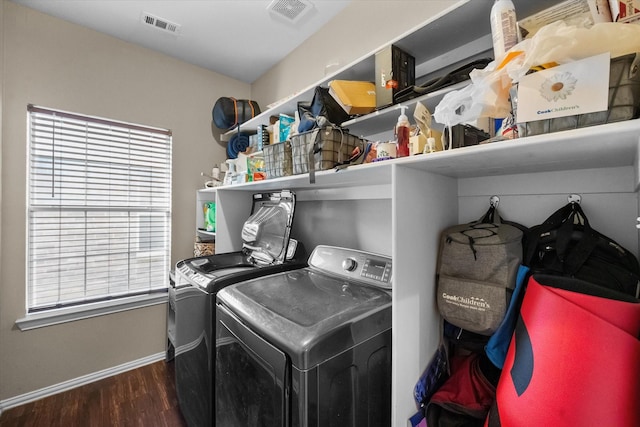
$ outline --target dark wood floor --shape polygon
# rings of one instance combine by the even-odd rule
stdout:
[[[174,373],[173,362],[160,361],[155,363],[30,403],[4,411],[0,417],[0,427],[105,427],[109,426],[128,427],[187,427],[179,409],[174,383]]]

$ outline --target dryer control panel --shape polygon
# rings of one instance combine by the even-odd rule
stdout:
[[[327,273],[343,277],[350,280],[354,280],[386,289],[391,289],[392,285],[392,262],[391,258],[383,255],[350,249],[323,245],[319,245],[314,250],[309,259],[308,263],[311,268],[321,270]]]

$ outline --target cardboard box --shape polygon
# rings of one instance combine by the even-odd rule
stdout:
[[[329,92],[333,98],[337,101],[346,112],[351,115],[366,114],[373,112],[376,107],[376,96],[375,87],[373,82],[340,80],[334,80],[329,83]]]
[[[410,155],[422,154],[425,146],[427,142],[427,138],[424,134],[420,134],[415,136],[411,136],[409,140],[409,151]]]
[[[519,21],[519,25],[524,35],[531,36],[537,32],[542,27],[558,20],[577,20],[588,19],[591,23],[608,22],[612,22],[612,15],[609,0],[567,0],[560,3]],[[610,2],[618,2],[613,0]]]
[[[612,18],[614,22],[625,22],[623,23],[636,22],[640,17],[640,0],[609,0]]]
[[[409,144],[409,149],[410,155],[414,155],[421,154],[425,153],[425,147],[427,144],[427,136],[424,134],[420,134],[415,136],[410,137]],[[442,133],[438,131],[431,130],[431,135],[434,139],[434,144],[433,151],[443,151],[442,138]]]

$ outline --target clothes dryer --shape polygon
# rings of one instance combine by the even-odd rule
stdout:
[[[307,263],[303,245],[290,237],[295,205],[295,194],[289,191],[254,194],[252,211],[242,230],[243,247],[241,251],[213,255],[182,260],[176,264],[175,305],[175,380],[179,404],[182,414],[190,427],[212,426],[213,421],[212,411],[213,389],[215,302],[217,292],[229,285],[253,278],[304,267]]]

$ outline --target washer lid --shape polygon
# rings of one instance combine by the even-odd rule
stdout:
[[[290,355],[293,365],[300,369],[308,369],[347,349],[391,328],[391,295],[384,290],[331,276],[310,268],[304,268],[293,271],[251,280],[221,290],[218,294],[218,301],[232,311],[255,331]]]
[[[251,215],[244,224],[241,234],[243,242],[243,249],[248,253],[251,260],[257,264],[274,264],[283,263],[286,258],[295,205],[295,196],[293,192],[285,190],[279,192],[259,193],[253,195],[253,206]]]
[[[181,287],[187,285],[194,285],[209,293],[213,293],[229,285],[257,277],[305,267],[307,263],[295,259],[281,264],[263,265],[257,265],[251,262],[243,251],[226,253],[180,260],[176,265],[176,287]]]

